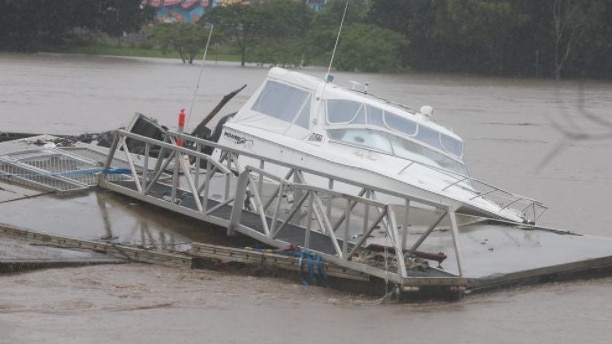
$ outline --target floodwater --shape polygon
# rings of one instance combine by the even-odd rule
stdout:
[[[570,342],[607,343],[612,333],[612,278],[607,278],[524,287],[472,295],[457,303],[436,302],[404,305],[377,304],[375,300],[272,278],[259,278],[208,271],[182,271],[147,265],[109,266],[57,269],[12,275],[0,275],[0,343],[106,343],[111,342],[148,343],[152,342],[213,343],[284,343],[288,341],[385,343],[403,343],[420,341],[466,343],[563,343]],[[413,106],[433,105],[435,118],[454,130],[466,140],[466,162],[473,177],[543,202],[549,208],[537,224],[612,238],[612,213],[609,200],[612,190],[612,83],[585,83],[434,75],[394,75],[335,73],[335,83],[348,86],[351,81],[368,82],[370,93]],[[28,55],[0,54],[0,132],[29,132],[55,134],[81,134],[111,130],[127,124],[134,112],[141,112],[172,128],[182,107],[189,113],[186,132],[191,130],[224,95],[246,83],[247,87],[222,112],[235,112],[262,81],[267,69],[208,62],[202,70],[199,65],[182,65],[179,60],[146,59],[45,54]],[[88,238],[125,233],[126,240],[156,240],[172,246],[213,235],[189,221],[177,221],[166,213],[154,213],[126,199],[104,192],[65,198],[48,197],[0,204],[0,223]],[[323,76],[326,71],[314,68],[304,72]]]

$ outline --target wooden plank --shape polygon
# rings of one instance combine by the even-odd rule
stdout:
[[[114,257],[128,261],[147,263],[173,267],[190,268],[193,266],[192,258],[184,254],[147,250],[109,243],[104,243],[78,239],[38,232],[5,225],[0,225],[0,235],[6,235],[37,243],[40,245],[45,245],[69,249],[81,249],[104,253]]]
[[[198,243],[193,243],[192,248],[190,253],[195,256],[226,261],[239,262],[251,265],[270,267],[293,271],[307,270],[307,266],[300,266],[300,258],[298,257],[276,253],[271,250],[257,250],[242,248],[233,248],[208,244]],[[329,262],[323,262],[326,276],[362,281],[369,281],[370,277],[364,273],[339,266]],[[301,265],[305,265],[305,260],[303,260]]]
[[[109,258],[109,259],[84,258],[82,259],[36,259],[0,259],[0,273],[22,272],[22,271],[45,268],[70,267],[103,264],[121,264],[126,262],[126,260]]]

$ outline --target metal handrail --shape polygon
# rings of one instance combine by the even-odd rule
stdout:
[[[525,202],[526,206],[521,209],[514,208],[526,217],[527,215],[524,210],[531,207],[540,209],[541,211],[536,214],[534,209],[533,222],[548,208],[540,201],[524,196],[516,194],[480,180],[472,177],[427,164],[414,160],[406,159],[410,161],[410,163],[403,167],[398,174],[402,174],[403,173],[415,164],[446,175],[456,180],[443,187],[440,191],[445,191],[451,187],[458,186],[464,190],[473,193],[474,195],[470,200],[481,198],[493,201],[493,200],[483,196],[502,194],[498,196],[508,200],[510,204],[500,204],[501,207],[500,212],[506,209],[509,209],[511,205],[518,203]],[[491,189],[483,192],[477,191],[473,184],[476,184]],[[460,186],[461,183],[466,183],[473,187],[471,189],[461,186]]]
[[[388,277],[391,273],[393,281],[399,281],[407,276],[407,270],[403,255],[404,247],[398,228],[407,229],[396,217],[392,205],[369,197],[377,193],[398,197],[404,205],[414,202],[433,207],[447,214],[454,229],[451,234],[454,241],[457,231],[454,210],[448,205],[436,203],[394,190],[389,190],[379,185],[367,185],[344,176],[337,176],[321,171],[309,170],[304,166],[300,167],[253,154],[227,148],[215,143],[193,137],[188,135],[169,131],[164,142],[124,131],[118,129],[106,163],[106,168],[110,167],[115,154],[122,149],[126,155],[138,197],[145,199],[158,197],[151,202],[187,214],[192,214],[205,220],[212,220],[212,212],[223,206],[232,205],[232,212],[229,220],[214,220],[228,227],[228,233],[239,231],[273,245],[282,245],[275,237],[292,219],[299,219],[300,211],[293,210],[283,218],[276,208],[272,217],[266,214],[266,207],[260,195],[258,182],[251,177],[266,178],[281,185],[272,197],[276,197],[279,201],[290,192],[300,191],[303,196],[293,205],[300,210],[304,204],[308,204],[308,224],[304,233],[308,236],[317,229],[311,229],[310,222],[312,214],[316,219],[321,233],[327,236],[334,249],[334,255],[322,253],[329,260],[346,264],[358,269],[366,269],[368,273],[383,278]],[[359,250],[364,248],[368,235],[376,228],[381,228],[389,239],[396,256],[397,272],[381,271],[377,269],[365,268],[349,262]],[[162,203],[158,196],[151,195],[153,183],[158,181],[171,160],[175,160],[179,157],[175,170],[180,168],[185,173],[180,177],[187,179],[189,190],[181,190],[181,194],[189,194],[193,196],[196,208],[187,208],[175,202]],[[226,194],[224,201],[207,210],[206,203],[200,201],[201,193],[212,176],[212,170],[221,172],[227,178],[237,182],[234,194]],[[133,161],[126,141],[126,137],[165,150],[164,154],[159,154],[156,167],[151,176],[148,168],[137,169]],[[367,208],[374,207],[380,215],[362,223],[364,236],[347,246],[350,220],[353,210],[357,204]],[[241,155],[260,161],[260,167],[270,163],[292,170],[298,181],[291,181],[261,168],[248,165],[240,166],[236,160]],[[264,229],[263,233],[244,226],[240,221],[242,212],[246,210],[245,203],[251,204],[251,211],[260,217]],[[212,156],[172,144],[178,138],[196,143],[196,147],[211,146],[222,151],[218,160]],[[343,215],[336,219],[334,225],[330,214],[326,213],[322,195],[330,202],[334,199],[345,200],[347,205]],[[201,186],[193,180],[193,175],[199,175],[201,168],[200,161],[193,167],[185,165],[182,156],[195,157],[206,162],[206,179]],[[331,181],[337,181],[362,190],[358,195],[340,192],[333,189]],[[324,178],[330,180],[330,188],[307,184],[303,173]],[[171,186],[174,195],[178,189],[178,174],[174,173]],[[418,242],[422,243],[439,223],[439,218],[437,223],[432,224],[432,229],[419,237]],[[457,264],[462,265],[458,246],[454,249],[457,256]],[[340,242],[337,236],[336,229],[343,238]],[[458,266],[459,271],[463,272],[463,266]],[[274,227],[275,223],[280,223],[279,227]],[[271,219],[273,226],[267,224]],[[308,243],[308,237],[303,242]]]

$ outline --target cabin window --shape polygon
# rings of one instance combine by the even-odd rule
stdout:
[[[464,165],[460,162],[426,147],[414,142],[394,136],[391,136],[391,142],[394,155],[406,159],[420,162],[426,165],[435,166],[462,175],[468,175]]]
[[[390,135],[386,133],[370,129],[328,129],[327,132],[330,139],[336,141],[391,155],[408,160],[420,162],[425,165],[436,167],[462,175],[467,175],[467,172],[462,162],[424,146],[417,142],[394,135]]]
[[[400,115],[377,107],[350,100],[342,99],[328,99],[326,102],[327,116],[327,124],[341,126],[360,124],[365,124],[392,131],[411,137],[420,144],[424,144],[450,154],[457,158],[461,158],[463,153],[463,145],[462,141]],[[343,139],[333,138],[341,141],[356,144],[360,144],[357,142],[350,142]],[[370,145],[371,148],[380,149]],[[415,151],[415,149],[410,149],[410,151]]]
[[[463,154],[463,144],[461,141],[447,135],[443,134],[440,135],[440,140],[441,144],[445,151],[454,155],[460,158]]]
[[[417,124],[410,120],[390,112],[385,112],[384,119],[387,126],[391,129],[402,133],[411,136],[415,134],[417,130]]]
[[[309,128],[310,112],[310,105],[311,101],[310,100],[311,98],[309,94],[295,122],[295,124],[299,126],[307,129]]]
[[[417,124],[413,121],[396,114],[382,110],[382,109],[361,103],[349,100],[331,99],[326,101],[327,107],[327,120],[328,124],[333,124],[337,125],[346,124],[370,124],[379,127],[389,129],[411,136],[415,134],[417,130]]]
[[[363,104],[355,101],[335,99],[331,99],[326,101],[327,107],[327,120],[329,124],[365,124],[365,113]]]
[[[264,87],[258,98],[251,108],[253,110],[272,117],[288,122],[292,123],[298,114],[300,115],[296,124],[308,128],[309,112],[310,106],[305,102],[309,102],[310,97],[308,92],[288,85],[272,81],[268,81]],[[304,111],[308,111],[308,115],[304,115]]]
[[[327,131],[330,138],[342,142],[390,154],[392,153],[391,144],[385,134],[374,130],[366,129],[334,129]]]
[[[440,132],[429,128],[423,125],[419,125],[418,130],[416,137],[418,140],[433,147],[440,148]]]
[[[367,111],[367,123],[373,125],[384,128],[385,126],[384,120],[383,117],[383,110],[379,108],[367,105],[366,107]]]

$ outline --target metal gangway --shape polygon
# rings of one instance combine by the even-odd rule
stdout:
[[[313,252],[326,261],[391,283],[407,291],[417,290],[423,286],[449,287],[453,290],[464,290],[466,283],[461,251],[457,240],[458,232],[456,205],[445,205],[351,179],[346,176],[339,176],[238,151],[179,132],[168,131],[162,141],[121,130],[116,130],[104,170],[109,170],[113,161],[118,158],[127,161],[130,171],[129,178],[117,179],[101,173],[98,186],[226,229],[228,235],[241,233],[272,247],[281,248],[290,245]],[[432,249],[452,250],[448,260],[452,266],[431,266],[427,260],[442,262],[447,253],[438,255],[419,251],[430,240]],[[431,215],[429,223],[417,225],[410,218],[417,207]],[[133,150],[142,153],[140,165],[133,161]],[[212,148],[220,153],[209,155],[203,152]],[[380,199],[394,199],[390,203]]]
[[[98,186],[201,221],[202,226],[219,228],[229,235],[240,233],[261,242],[261,248],[220,246],[207,243],[190,243],[190,251],[182,254],[179,261],[197,265],[206,262],[231,261],[300,272],[301,278],[305,262],[310,271],[314,260],[320,270],[322,265],[329,276],[357,284],[368,281],[379,292],[382,284],[386,295],[390,286],[396,294],[419,292],[459,297],[466,291],[471,292],[515,284],[554,280],[558,276],[582,276],[591,272],[612,271],[612,239],[577,234],[570,231],[468,215],[462,203],[440,198],[425,199],[346,176],[311,169],[307,164],[297,165],[231,149],[216,143],[173,131],[163,130],[147,136],[135,134],[131,129],[115,131],[110,148],[78,143],[67,147],[33,147],[31,142],[17,141],[5,143],[0,150],[0,179],[48,191],[67,193],[89,189]],[[474,191],[474,197],[488,197],[496,193],[505,197],[504,206],[528,205],[527,210],[539,208],[540,204],[497,188]],[[442,188],[464,187],[466,183],[477,185],[477,181],[457,175]],[[293,253],[301,253],[298,258],[285,248],[296,248]],[[401,173],[405,173],[414,165],[408,165]],[[306,254],[309,262],[302,261]]]

